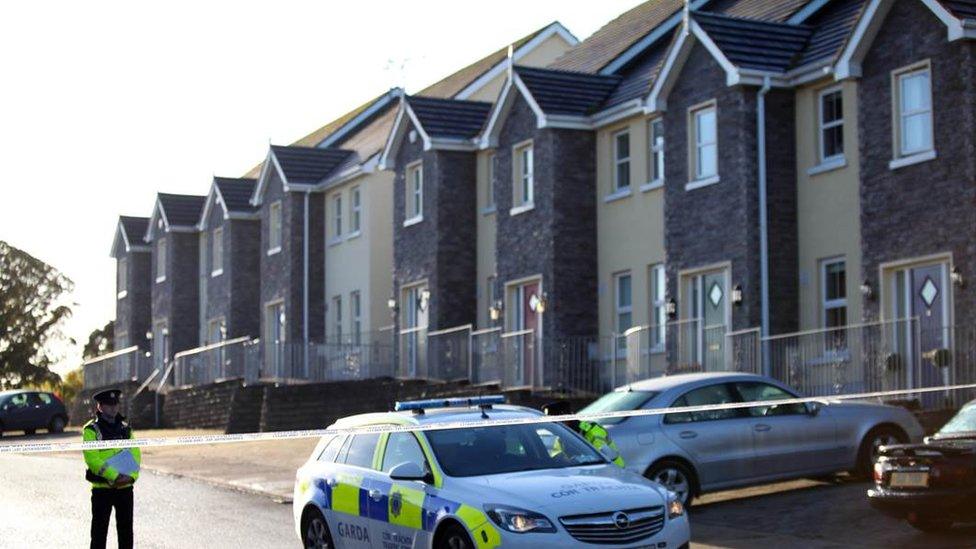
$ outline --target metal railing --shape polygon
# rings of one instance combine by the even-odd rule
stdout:
[[[466,325],[443,330],[427,332],[427,378],[436,381],[450,381],[467,380],[471,378],[472,364],[472,325]]]
[[[153,370],[151,361],[147,354],[136,346],[126,348],[83,362],[83,385],[85,389],[103,387],[127,381],[145,380]]]
[[[399,360],[396,369],[396,377],[407,379],[428,379],[427,342],[427,327],[416,327],[399,330],[397,343]]]
[[[211,383],[223,379],[242,378],[249,382],[257,381],[259,374],[260,363],[255,360],[255,353],[251,349],[256,343],[248,337],[241,337],[181,352],[174,354],[175,366],[173,372],[173,385],[178,387]]]
[[[536,330],[521,330],[501,334],[502,372],[502,386],[506,388],[517,388],[540,389],[544,387],[544,376],[541,352],[541,347],[538,343],[538,336]]]
[[[253,346],[246,360],[251,363],[260,348],[264,358],[260,365],[258,378],[283,382],[305,381],[318,382],[370,379],[382,377],[390,377],[394,376],[392,343],[376,341],[358,343],[321,343],[283,342]],[[309,364],[304,363],[307,354]]]
[[[504,368],[503,355],[501,351],[501,328],[492,328],[472,332],[470,345],[471,351],[471,383],[476,385],[491,384],[502,384]]]

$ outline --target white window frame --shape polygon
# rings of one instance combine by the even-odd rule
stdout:
[[[843,109],[844,107],[844,98],[842,86],[832,86],[819,91],[817,96],[818,128],[818,160],[821,165],[835,163],[844,159],[845,157],[844,149],[846,149],[847,143],[842,141],[842,150],[834,155],[827,156],[825,149],[827,142],[825,135],[827,131],[837,127],[841,128],[842,139],[843,141],[843,129],[845,121]],[[829,122],[825,122],[824,117],[825,113],[824,106],[824,98],[836,94],[840,95],[841,107],[840,118]]]
[[[512,150],[513,166],[513,205],[509,213],[513,216],[526,212],[534,208],[534,145],[531,139],[513,146]]]
[[[892,126],[893,130],[893,149],[894,159],[889,167],[893,169],[935,158],[934,127],[934,106],[932,86],[933,82],[932,75],[931,63],[927,60],[892,71],[892,110],[894,117]],[[909,112],[905,112],[902,105],[903,83],[907,78],[926,73],[928,82],[927,107]],[[926,114],[928,118],[928,139],[927,146],[917,149],[905,150],[903,146],[905,122],[908,118]]]
[[[423,198],[424,190],[423,165],[422,161],[416,161],[406,167],[405,174],[405,220],[402,225],[406,227],[423,221]]]
[[[333,325],[333,334],[337,343],[341,342],[343,332],[342,295],[335,295],[332,299]]]
[[[665,149],[664,126],[663,117],[656,117],[648,121],[647,126],[648,152],[648,182],[641,187],[641,191],[647,191],[663,187],[665,176]],[[660,134],[661,140],[659,144],[655,138],[655,127],[660,127]]]
[[[283,234],[282,204],[280,200],[274,202],[269,205],[269,221],[268,246],[267,255],[271,255],[280,252],[282,248]]]
[[[330,203],[332,211],[332,228],[333,235],[329,242],[331,244],[335,244],[342,240],[342,218],[343,214],[342,209],[342,193],[338,192],[330,197]]]
[[[623,333],[634,326],[633,317],[633,277],[630,271],[622,271],[613,274],[614,300],[614,331],[619,335],[623,335]],[[630,292],[629,301],[627,305],[622,305],[622,293],[621,295],[622,286],[621,282],[624,278],[628,279]],[[630,314],[630,325],[626,327],[622,327],[620,321],[620,316],[626,314]]]
[[[350,232],[346,238],[352,238],[360,235],[362,228],[362,193],[360,185],[356,185],[350,188]]]
[[[820,324],[821,328],[827,328],[827,315],[828,311],[841,308],[845,309],[845,320],[847,317],[848,306],[847,289],[845,285],[843,298],[827,299],[827,271],[829,266],[843,263],[846,281],[847,270],[846,259],[844,256],[821,259],[819,272],[820,278]]]
[[[156,276],[155,280],[157,284],[165,281],[167,269],[166,268],[168,250],[167,249],[167,243],[164,237],[160,237],[156,244]]]
[[[486,156],[486,176],[485,205],[481,213],[488,214],[496,212],[495,193],[494,183],[495,177],[495,169],[496,155],[493,151]]]
[[[717,104],[714,99],[705,103],[691,107],[688,112],[689,156],[689,182],[685,185],[686,191],[710,185],[719,182],[719,166],[718,119]],[[715,120],[714,127],[714,134],[708,139],[704,139],[699,130],[700,119],[708,113],[712,114]],[[707,148],[711,148],[714,152],[714,163],[715,169],[714,173],[702,173],[702,153]]]
[[[667,322],[667,283],[666,268],[664,263],[650,265],[648,270],[649,298],[650,309],[649,314],[651,334],[650,340],[652,352],[663,352],[666,344]]]
[[[124,299],[127,295],[127,285],[128,275],[127,271],[128,265],[128,261],[127,257],[118,258],[117,267],[117,299]]]
[[[214,228],[212,239],[211,237],[211,277],[219,276],[223,273],[224,257],[223,227]]]
[[[631,168],[630,135],[629,127],[612,133],[613,172],[612,176],[613,186],[611,190],[612,195],[624,194],[629,192],[631,187],[632,172]],[[628,175],[627,180],[624,185],[620,180],[620,170],[621,166],[627,164],[627,171]],[[621,157],[620,137],[627,137],[627,149],[625,157]]]
[[[361,312],[362,314],[361,292],[357,290],[350,293],[350,308],[351,330],[351,334],[353,338],[353,343],[357,345],[361,343],[362,329],[362,321]]]

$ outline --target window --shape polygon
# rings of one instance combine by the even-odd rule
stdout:
[[[649,122],[649,133],[648,137],[649,149],[649,159],[650,163],[648,172],[650,176],[650,183],[662,183],[664,179],[664,135],[663,120],[658,118]]]
[[[282,206],[280,201],[276,201],[269,206],[269,225],[268,248],[268,254],[276,253],[281,250],[282,242],[282,213],[281,208]]]
[[[514,149],[515,181],[513,192],[513,205],[516,210],[514,213],[519,213],[532,208],[534,197],[534,180],[533,171],[534,167],[533,150],[532,143],[522,145],[518,146]]]
[[[383,458],[382,467],[383,472],[388,473],[398,465],[409,462],[418,464],[424,469],[426,465],[426,458],[419,444],[414,435],[410,433],[401,432],[399,433],[391,433],[388,440]]]
[[[351,223],[350,230],[352,234],[357,234],[361,231],[362,217],[362,213],[361,190],[359,186],[355,186],[350,190],[351,200]]]
[[[632,297],[631,276],[629,272],[615,275],[614,285],[615,303],[615,331],[619,336],[632,327]],[[623,347],[625,344],[625,339],[618,336],[618,341]]]
[[[342,198],[341,194],[337,194],[332,198],[333,210],[333,238],[338,239],[342,236]]]
[[[345,464],[364,468],[371,469],[376,446],[379,438],[379,434],[367,434],[363,435],[354,435],[350,444],[344,460]]]
[[[897,122],[896,126],[898,149],[898,156],[907,156],[933,150],[933,130],[930,68],[926,66],[920,69],[910,70],[896,75],[896,88]]]
[[[119,300],[127,295],[127,258],[122,258],[118,260],[117,267],[117,293]]]
[[[208,324],[208,333],[207,344],[213,344],[221,342],[225,340],[226,328],[226,322],[223,318],[211,320]]]
[[[352,329],[353,343],[357,345],[361,344],[361,295],[359,291],[355,291],[350,294],[350,313],[352,325]]]
[[[659,351],[664,349],[667,319],[666,286],[667,281],[664,263],[650,266],[649,272],[651,319],[651,348]]]
[[[494,183],[495,185],[495,163],[496,157],[494,153],[487,156],[487,173],[485,205],[486,209],[490,210],[495,208]]]
[[[342,334],[342,297],[337,295],[333,297],[332,303],[334,323],[333,330],[337,343],[341,340]]]
[[[833,259],[823,261],[821,265],[822,324],[824,328],[835,328],[847,325],[846,272],[846,264],[844,259]]]
[[[727,384],[717,384],[692,390],[673,402],[672,407],[684,407],[729,404],[737,401],[730,388]],[[667,424],[709,421],[738,418],[744,415],[741,409],[720,409],[716,410],[693,412],[683,412],[666,414],[664,420]]]
[[[156,250],[157,248],[156,261],[156,283],[161,282],[165,280],[166,276],[166,270],[167,254],[166,241],[164,237],[160,237],[157,243]]]
[[[52,396],[48,393],[36,393],[37,398],[38,397],[42,404],[47,405],[51,405],[53,402]]]
[[[423,215],[423,172],[422,163],[420,162],[408,167],[406,175],[405,213],[406,219],[404,223],[405,225],[414,223],[420,221]]]
[[[692,129],[694,146],[693,153],[694,180],[703,180],[711,178],[717,175],[717,120],[716,109],[713,105],[693,111],[693,125]]]
[[[831,88],[820,93],[819,100],[819,120],[820,154],[819,159],[821,163],[842,158],[844,154],[843,131],[843,109],[842,90],[838,88]]]
[[[760,382],[739,382],[735,384],[735,388],[743,402],[751,402],[796,399],[796,396],[776,386]],[[794,403],[783,405],[765,406],[746,409],[746,413],[752,417],[807,414],[808,409],[803,403]]]
[[[211,258],[212,262],[211,267],[211,276],[217,276],[223,273],[223,251],[224,247],[223,242],[223,228],[216,228],[213,233],[212,244],[212,251]]]
[[[630,143],[629,132],[625,130],[617,133],[613,135],[614,161],[614,192],[621,191],[630,187]]]
[[[332,438],[325,446],[318,459],[319,461],[328,462],[330,463],[335,461],[343,444],[342,444],[346,437],[341,435]]]

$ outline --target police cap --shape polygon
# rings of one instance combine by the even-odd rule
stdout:
[[[118,404],[121,397],[121,390],[117,389],[108,389],[99,392],[93,395],[93,399],[97,402],[103,404]]]

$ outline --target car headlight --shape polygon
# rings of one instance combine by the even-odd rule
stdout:
[[[670,520],[684,515],[685,511],[683,504],[682,504],[680,496],[674,492],[669,491],[667,501],[668,516]]]
[[[551,533],[556,532],[555,526],[544,516],[534,512],[509,506],[488,504],[484,508],[487,515],[499,526],[508,531],[515,533],[526,533],[530,532]]]

